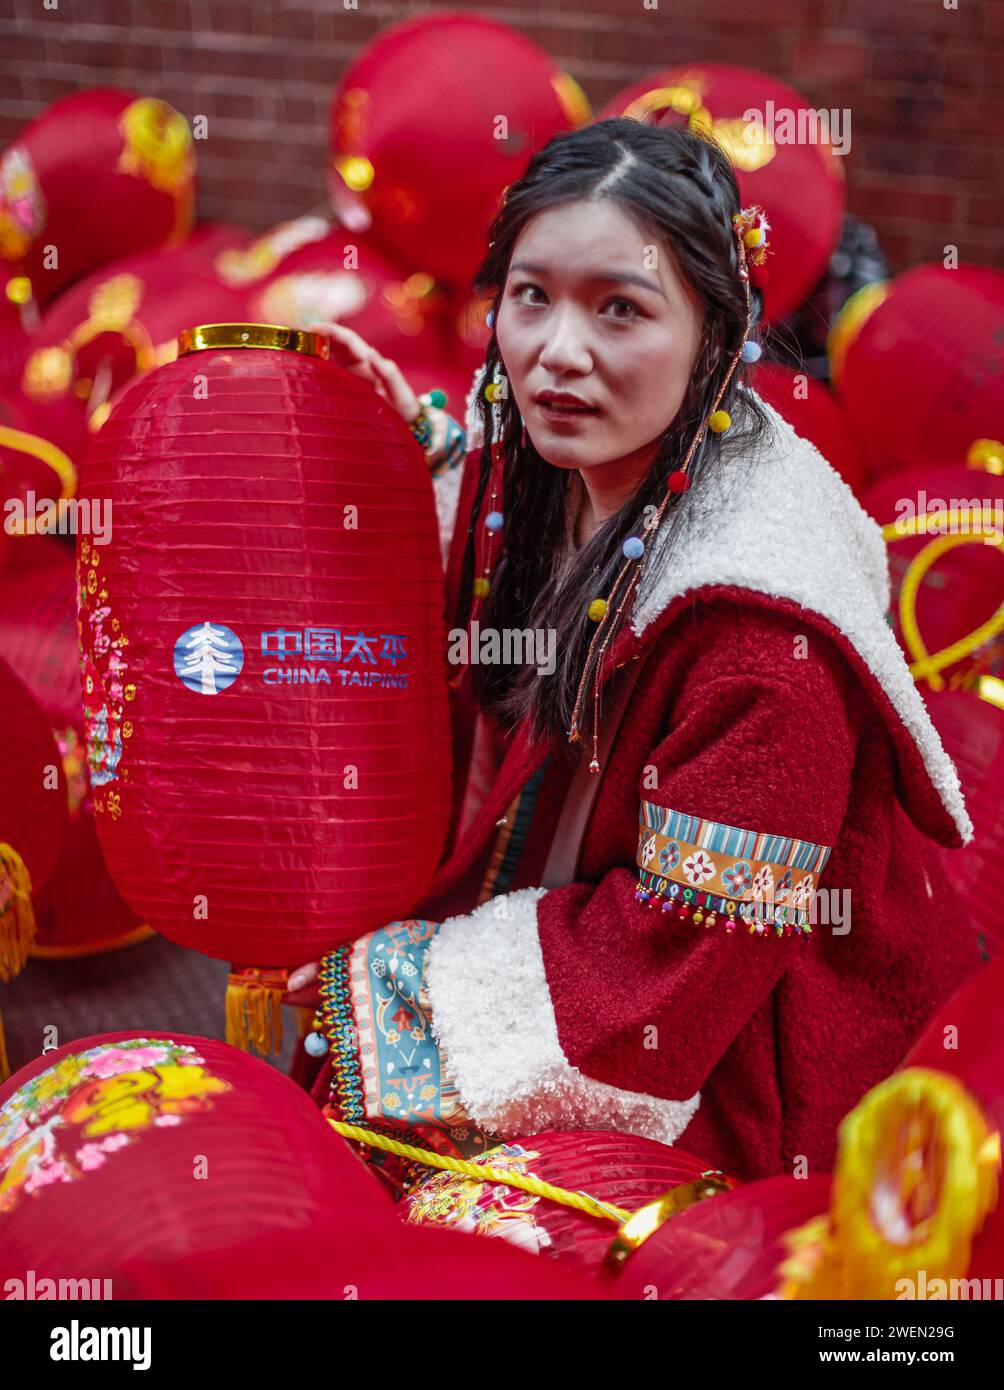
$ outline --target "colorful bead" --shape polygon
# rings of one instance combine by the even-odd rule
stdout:
[[[485,317],[485,322],[490,329],[494,327],[495,315],[494,310],[489,310]]]
[[[724,410],[717,410],[711,414],[708,423],[710,429],[713,433],[718,434],[723,433],[729,429],[732,423],[730,414]]]
[[[446,393],[439,389],[434,389],[428,393],[430,405],[436,408],[441,409],[445,407],[448,399]]]
[[[501,530],[504,523],[503,513],[499,511],[490,511],[485,519],[485,524],[488,530],[493,533]]]
[[[756,363],[762,356],[762,349],[759,343],[749,340],[743,343],[741,356],[744,363]]]
[[[762,228],[758,227],[753,227],[745,233],[743,240],[745,245],[749,248],[754,249],[762,245],[765,240],[765,234]]]
[[[669,475],[667,482],[668,490],[673,493],[678,494],[687,490],[691,487],[692,480],[689,474],[683,470],[676,470]]]
[[[311,1057],[322,1057],[329,1051],[329,1044],[327,1039],[321,1032],[311,1032],[305,1036],[303,1042],[304,1049]]]
[[[631,559],[640,559],[644,553],[644,542],[638,537],[633,536],[626,539],[623,543],[622,548],[622,552],[625,557]]]
[[[599,622],[605,617],[607,610],[607,601],[602,598],[598,598],[591,601],[587,610],[587,614],[590,620],[594,622]]]
[[[478,576],[473,583],[473,592],[475,597],[479,598],[487,596],[490,588],[489,582],[486,578]]]

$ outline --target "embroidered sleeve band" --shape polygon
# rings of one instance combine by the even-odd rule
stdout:
[[[775,936],[811,935],[810,914],[818,882],[832,848],[788,837],[740,828],[675,811],[644,800],[640,803],[637,900],[651,907],[660,897],[662,911],[710,928],[722,921],[727,932],[734,932],[741,923],[753,934],[765,936],[772,926]]]

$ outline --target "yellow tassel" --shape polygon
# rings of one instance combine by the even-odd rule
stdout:
[[[235,967],[229,975],[226,996],[226,1023],[225,1034],[227,1043],[247,1052],[254,1051],[263,1056],[280,1051],[282,1039],[281,999],[287,988],[287,970]]]
[[[11,1070],[6,1046],[6,1042],[2,1019],[2,1015],[0,1015],[0,1083],[5,1082],[11,1074]]]
[[[30,875],[19,853],[9,844],[0,842],[0,981],[10,981],[22,969],[34,939],[36,926],[32,904]]]

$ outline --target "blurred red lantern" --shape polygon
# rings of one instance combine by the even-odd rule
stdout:
[[[3,528],[5,536],[33,535],[38,527],[42,535],[58,523],[58,503],[75,497],[78,475],[75,461],[45,433],[51,422],[45,418],[43,410],[16,392],[0,399],[0,483],[2,487],[4,512]]]
[[[796,91],[763,72],[719,64],[694,64],[653,73],[612,98],[598,118],[626,115],[653,124],[683,124],[714,137],[733,162],[743,205],[759,204],[765,209],[770,226],[769,280],[764,289],[764,317],[777,321],[798,307],[823,275],[840,236],[845,198],[842,157],[835,152],[840,139],[831,141],[828,115],[824,122]]]
[[[851,298],[835,322],[830,335],[831,379],[867,446],[875,471],[890,471],[923,460],[953,462],[964,457],[973,441],[981,437],[1000,438],[1004,416],[1004,274],[986,267],[965,264],[953,270],[925,264],[906,271],[881,288],[869,286]]]
[[[59,541],[40,536],[28,539],[16,548],[6,571],[0,575],[0,648],[44,711],[57,748],[53,796],[61,799],[69,817],[58,864],[46,885],[36,884],[33,899],[36,927],[32,954],[48,958],[77,957],[132,944],[151,935],[151,931],[124,902],[108,874],[96,833],[86,758],[77,620],[74,553]]]
[[[63,842],[67,821],[67,803],[52,786],[52,775],[60,762],[48,721],[30,692],[0,657],[0,723],[5,735],[3,757],[0,761],[0,980],[11,980],[22,968],[34,936],[35,922],[31,899],[31,891],[43,889],[53,870]],[[0,1020],[0,1082],[9,1074],[3,1028]]]
[[[0,260],[9,274],[28,277],[37,302],[46,305],[61,288],[93,270],[139,250],[182,241],[191,227],[195,190],[195,161],[187,120],[163,101],[105,88],[81,91],[51,105],[27,126],[0,157]]]
[[[862,504],[882,524],[889,547],[895,633],[911,663],[911,671],[924,689],[940,690],[984,669],[991,669],[1000,660],[1004,610],[1004,477],[979,469],[919,461],[912,466],[883,476],[864,493]]]
[[[487,248],[487,231],[505,188],[522,174],[532,154],[555,135],[584,123],[589,117],[588,103],[575,82],[520,33],[489,19],[458,12],[423,16],[383,31],[348,67],[340,82],[332,110],[333,201],[340,218],[357,231],[372,219],[369,235],[380,249],[409,269],[431,273],[447,283],[468,285]],[[360,200],[366,211],[358,218]]]
[[[463,415],[462,403],[472,375],[460,358],[457,341],[447,317],[445,296],[431,274],[401,270],[357,236],[342,229],[328,230],[321,236],[313,235],[322,219],[302,218],[296,223],[283,224],[246,248],[225,252],[216,259],[217,271],[230,286],[246,286],[248,316],[256,320],[305,330],[324,320],[344,323],[378,351],[397,363],[416,392],[437,388],[447,391],[454,414]]]
[[[443,632],[444,594],[431,485],[423,457],[399,417],[357,378],[326,361],[327,341],[284,329],[238,324],[195,329],[185,336],[184,356],[133,384],[96,438],[85,471],[84,496],[114,506],[114,532],[109,545],[79,544],[80,612],[89,764],[99,832],[111,874],[131,907],[169,938],[207,954],[275,972],[234,978],[228,1017],[231,1037],[245,1041],[275,1020],[286,970],[407,912],[438,864],[449,812],[450,763]]]
[[[957,851],[943,851],[949,875],[964,906],[960,916],[976,934],[979,947],[985,956],[999,955],[1004,945],[1004,925],[995,906],[1004,899],[1004,758],[1004,683],[999,676],[979,676],[972,689],[949,690],[927,694],[926,701],[931,718],[950,757],[956,766],[975,833],[972,843]]]
[[[23,366],[20,387],[45,435],[79,464],[90,437],[108,415],[111,400],[132,378],[175,356],[178,333],[193,323],[237,318],[244,314],[244,296],[220,282],[212,269],[220,238],[200,238],[175,249],[146,251],[106,266],[65,291],[44,314]]]
[[[492,1177],[482,1181],[445,1171],[437,1172],[413,1189],[403,1202],[407,1222],[500,1238],[524,1250],[553,1257],[569,1267],[599,1276],[602,1287],[612,1289],[623,1271],[636,1260],[636,1247],[658,1225],[678,1218],[670,1213],[728,1190],[732,1181],[693,1155],[648,1139],[612,1132],[550,1131],[496,1146],[472,1161],[496,1173],[531,1177],[606,1207],[607,1216],[585,1211]],[[617,1219],[617,1213],[637,1212],[644,1207],[652,1222],[636,1221],[637,1233]],[[620,1230],[621,1260],[604,1263]],[[666,1200],[666,1208],[656,1212],[652,1205]]]
[[[828,387],[822,382],[781,364],[761,361],[753,370],[751,383],[758,394],[781,414],[801,436],[813,444],[858,496],[868,477],[861,444],[848,417]]]
[[[956,1078],[983,1112],[987,1128],[997,1134],[986,1143],[981,1157],[991,1167],[996,1153],[996,1167],[1000,1169],[1000,1137],[1004,1130],[1004,959],[999,959],[979,970],[935,1016],[904,1062],[904,1067],[929,1068]],[[999,1197],[987,1218],[973,1235],[971,1252],[966,1277],[1004,1279],[1004,1206]]]

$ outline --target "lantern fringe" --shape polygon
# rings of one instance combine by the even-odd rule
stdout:
[[[2,1018],[0,1014],[0,1083],[4,1082],[11,1076],[11,1070],[6,1045],[5,1035]]]
[[[31,882],[29,873],[19,853],[8,843],[0,842],[0,980],[9,981],[17,975],[24,965],[35,937],[36,925],[31,899]]]
[[[286,988],[286,970],[264,970],[253,968],[234,968],[228,978],[225,1012],[225,1037],[227,1043],[246,1052],[256,1052],[261,1056],[280,1051],[283,1035],[281,1009],[281,1000]]]

